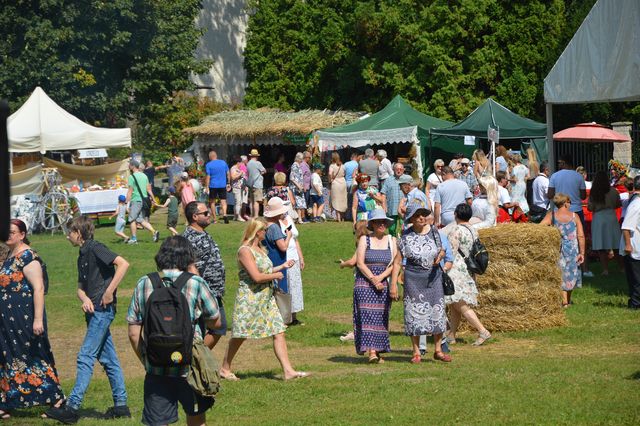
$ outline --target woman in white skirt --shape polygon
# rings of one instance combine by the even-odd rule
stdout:
[[[295,260],[294,266],[286,270],[287,276],[287,280],[291,297],[291,323],[287,324],[288,326],[303,325],[297,317],[297,313],[301,312],[304,308],[302,281],[301,273],[305,266],[303,254],[298,240],[299,232],[291,216],[287,215],[279,221],[283,233],[290,228],[292,237],[287,248],[286,256],[287,260]]]

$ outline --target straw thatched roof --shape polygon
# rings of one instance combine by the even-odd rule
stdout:
[[[239,137],[254,137],[268,135],[282,136],[288,134],[306,135],[315,130],[348,124],[356,120],[360,116],[353,112],[321,110],[305,110],[293,112],[288,112],[272,109],[259,109],[255,110],[246,110],[226,111],[214,114],[205,118],[202,124],[198,126],[184,129],[183,132],[196,136]]]

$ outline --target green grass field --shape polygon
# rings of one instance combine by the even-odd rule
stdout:
[[[640,313],[626,310],[626,281],[615,264],[608,278],[599,277],[599,265],[592,263],[596,278],[586,280],[583,288],[574,292],[575,304],[567,311],[568,327],[539,331],[499,334],[482,348],[470,347],[475,335],[464,335],[466,342],[453,347],[451,364],[429,362],[412,366],[409,339],[402,334],[402,305],[395,303],[391,312],[391,352],[383,365],[370,365],[356,354],[352,343],[341,343],[337,337],[351,328],[352,271],[338,269],[335,259],[352,255],[354,244],[349,224],[326,223],[301,226],[301,241],[307,266],[303,274],[305,310],[299,317],[307,324],[287,331],[290,355],[294,367],[313,373],[311,378],[284,383],[269,340],[251,342],[242,347],[233,366],[241,382],[224,382],[215,407],[208,414],[209,424],[237,425],[242,424],[409,424],[423,422],[451,424],[640,424]],[[75,295],[77,250],[60,235],[33,235],[32,244],[47,261],[51,284],[46,304],[53,350],[65,392],[70,392],[75,375],[75,357],[84,334],[84,319]],[[139,234],[140,244],[131,247],[117,242],[112,227],[99,227],[96,237],[128,260],[132,266],[119,291],[118,315],[112,329],[125,373],[133,419],[110,424],[139,424],[142,407],[143,370],[128,344],[124,319],[131,292],[138,277],[155,269],[154,256],[158,248],[147,231]],[[237,282],[236,252],[243,228],[241,223],[211,225],[209,231],[221,248],[227,271],[226,307],[230,319]],[[106,424],[96,417],[112,404],[109,384],[99,365],[84,403],[82,425]],[[8,424],[42,424],[39,410],[16,411]],[[164,229],[165,214],[154,217],[163,238],[169,234]],[[222,340],[215,351],[220,362],[227,342]]]

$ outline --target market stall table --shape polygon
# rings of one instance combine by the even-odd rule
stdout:
[[[122,189],[108,190],[86,191],[74,193],[71,193],[70,196],[76,199],[79,210],[81,214],[93,214],[105,212],[114,212],[118,204],[118,199],[119,195],[127,195],[127,188],[120,188]]]

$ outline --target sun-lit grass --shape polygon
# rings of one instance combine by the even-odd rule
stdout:
[[[211,424],[410,424],[423,422],[455,424],[640,424],[640,313],[626,310],[626,281],[614,265],[611,277],[601,278],[597,263],[592,265],[597,278],[586,280],[584,288],[575,292],[575,304],[567,311],[569,325],[563,328],[496,335],[486,346],[479,348],[460,343],[452,349],[453,362],[447,365],[433,362],[410,365],[410,340],[401,334],[402,310],[398,302],[392,308],[392,353],[388,354],[384,365],[369,365],[355,353],[352,344],[339,342],[338,337],[351,328],[352,271],[339,269],[334,260],[352,255],[354,245],[350,224],[327,223],[301,226],[301,241],[307,265],[304,274],[305,311],[299,316],[307,325],[293,328],[286,333],[295,367],[314,373],[312,378],[285,384],[274,377],[280,374],[268,339],[251,349],[243,348],[238,357],[258,356],[273,361],[266,366],[238,369],[241,382],[225,383],[215,407],[208,415]],[[84,320],[75,297],[77,248],[72,247],[61,235],[36,235],[31,243],[47,261],[51,282],[50,294],[46,298],[50,333],[54,336],[76,336],[84,334]],[[141,232],[139,245],[129,246],[117,243],[111,227],[100,227],[96,237],[131,262],[131,268],[119,292],[128,296],[138,277],[155,269],[153,259],[159,245],[152,243],[150,233]],[[212,225],[209,230],[220,246],[227,271],[227,292],[225,300],[230,319],[238,277],[235,255],[243,228],[240,223]],[[83,407],[87,416],[80,424],[104,424],[94,417],[111,405],[109,383],[102,374],[93,380]],[[112,424],[138,424],[142,408],[142,377],[127,378],[127,387],[134,419]],[[24,410],[14,414],[13,424],[42,424],[35,411]],[[124,318],[129,297],[121,296],[114,328],[123,330],[126,326]],[[59,363],[62,356],[75,357],[78,347],[58,347],[53,348]],[[63,371],[64,389],[68,392],[73,383],[74,371]],[[165,238],[168,234],[164,229],[165,215],[153,218]],[[475,336],[466,335],[467,344]]]

